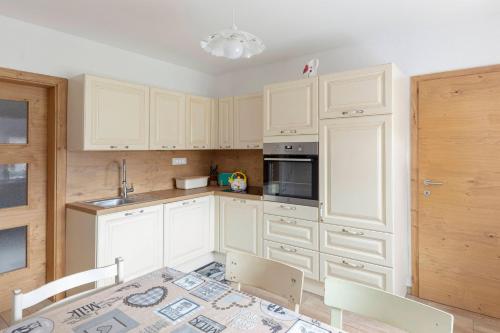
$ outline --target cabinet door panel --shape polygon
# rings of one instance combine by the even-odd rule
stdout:
[[[320,164],[320,199],[322,218],[324,222],[373,230],[389,232],[393,232],[393,225],[390,207],[391,197],[390,179],[391,173],[391,156],[391,119],[390,115],[325,120],[321,120],[320,144],[320,153],[323,157]]]
[[[161,150],[167,150],[185,149],[185,143],[186,135],[185,131],[186,125],[186,113],[185,96],[184,94],[158,89],[151,89],[150,99],[151,103],[150,112],[150,149]]]
[[[219,110],[218,108],[219,116],[219,147],[222,149],[229,149],[233,148],[233,116],[234,112],[233,107],[233,98],[231,97],[219,99]]]
[[[293,246],[268,241],[264,241],[264,257],[270,259],[285,263],[302,270],[305,277],[316,280],[319,280],[319,252],[308,250]]]
[[[319,230],[318,222],[309,221],[286,217],[264,214],[264,239],[302,247],[303,248],[319,251],[318,240]]]
[[[262,209],[262,202],[258,201],[237,199],[235,198],[226,198],[220,197],[220,229],[221,252],[234,251],[238,251],[260,256],[262,255],[262,220],[263,216]]]
[[[211,145],[210,141],[211,135],[211,117],[212,101],[210,98],[193,96],[188,96],[186,100],[187,107],[186,122],[186,137],[187,135],[186,143],[188,149],[210,149]]]
[[[391,65],[384,65],[372,68],[322,76],[320,78],[320,119],[328,118],[347,117],[391,113]]]
[[[145,150],[149,148],[149,88],[144,86],[90,76],[86,76],[86,85],[85,104],[88,109],[86,118],[85,135],[87,139],[87,149],[122,149]]]
[[[321,281],[324,281],[326,277],[336,277],[367,285],[368,286],[378,288],[390,292],[394,292],[393,277],[394,273],[393,269],[381,266],[374,265],[363,262],[331,255],[320,253],[320,277]]]
[[[97,266],[100,267],[107,265],[113,264],[116,257],[124,258],[125,278],[129,280],[155,270],[161,268],[163,264],[163,207],[159,205],[125,212],[122,212],[98,217],[98,255]],[[108,284],[114,281],[107,281]]]
[[[307,134],[318,134],[318,77],[301,80],[271,85],[264,87],[264,136],[294,135]]]
[[[210,197],[203,197],[174,203],[165,205],[165,244],[164,248],[165,266],[170,266],[175,267],[182,264],[211,252],[213,248],[213,236],[214,231],[213,218],[211,218],[210,201]]]
[[[234,145],[236,149],[257,149],[262,148],[263,135],[262,126],[263,101],[261,93],[256,95],[242,96],[234,97]]]
[[[320,228],[320,251],[326,253],[333,254],[339,256],[360,260],[379,265],[392,267],[393,263],[393,235],[391,234],[360,229],[356,229],[347,227],[321,223]]]

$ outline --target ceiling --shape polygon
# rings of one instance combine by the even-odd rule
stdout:
[[[445,27],[490,22],[495,22],[500,30],[500,1],[493,0],[275,0],[73,0],[0,0],[0,14],[57,30],[212,74],[219,74],[357,43],[367,39],[388,36],[404,41],[406,34],[411,34],[420,29],[428,31]],[[262,38],[267,48],[265,52],[251,59],[230,60],[211,56],[199,48],[199,41],[209,34],[231,26],[232,8],[236,8],[236,22],[238,27]]]

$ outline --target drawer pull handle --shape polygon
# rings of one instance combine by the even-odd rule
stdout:
[[[112,145],[110,145],[109,148],[114,149],[118,148],[118,146]]]
[[[166,149],[169,147],[167,146],[163,146],[160,148]]]
[[[347,266],[359,269],[363,269],[364,267],[364,265],[362,264],[354,264],[349,262],[345,260],[342,260],[342,264],[347,265]]]
[[[192,202],[186,202],[188,201],[184,202],[181,204],[185,206],[190,204]]]
[[[344,233],[346,233],[354,235],[363,236],[364,234],[363,232],[359,232],[351,231],[347,229],[343,228],[342,231]]]
[[[288,210],[296,210],[296,207],[290,206],[280,205],[280,208]]]
[[[297,224],[297,222],[292,220],[279,219],[281,220],[279,221],[285,223],[289,224],[293,224],[293,225]]]
[[[123,215],[127,216],[131,216],[136,214],[140,214],[144,213],[144,211],[142,208],[140,211],[132,212],[128,212]]]
[[[280,248],[285,251],[287,252],[296,253],[297,251],[297,249],[293,248],[289,248],[282,245],[281,244]]]

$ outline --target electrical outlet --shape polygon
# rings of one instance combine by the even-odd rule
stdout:
[[[179,158],[172,158],[172,165],[186,165],[187,163],[187,158],[183,157]]]

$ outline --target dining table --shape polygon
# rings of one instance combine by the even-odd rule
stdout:
[[[47,333],[51,332],[104,333],[139,332],[145,333],[170,332],[180,333],[259,332],[279,333],[283,332],[296,333],[338,333],[343,332],[324,323],[248,293],[234,289],[224,280],[218,281],[193,271],[187,273],[166,267],[121,284],[114,285],[50,308],[46,312],[42,310],[3,330],[2,333]]]

